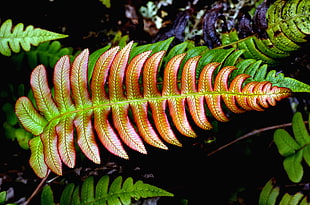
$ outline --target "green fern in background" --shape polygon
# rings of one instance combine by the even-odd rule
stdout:
[[[12,51],[16,53],[20,52],[21,48],[26,51],[29,51],[32,45],[36,46],[43,42],[67,37],[67,35],[57,33],[38,28],[35,28],[31,25],[27,26],[24,31],[24,24],[19,22],[13,29],[12,20],[8,19],[1,25],[0,30],[0,54],[7,56],[11,56]]]
[[[158,187],[145,183],[140,180],[134,182],[131,176],[123,180],[122,176],[118,176],[112,182],[109,175],[103,175],[96,183],[94,177],[92,176],[87,177],[81,185],[79,185],[72,183],[67,184],[61,192],[60,190],[60,196],[59,198],[55,195],[51,185],[47,185],[42,189],[41,194],[41,205],[57,205],[55,204],[64,205],[84,205],[88,204],[99,205],[131,205],[135,201],[143,199],[149,199],[155,197],[173,197],[173,194]],[[6,198],[7,194],[7,191],[0,191],[0,204],[6,204],[7,200]],[[17,205],[17,203],[9,203],[13,205]]]
[[[48,41],[40,44],[36,47],[32,47],[29,51],[24,51],[17,54],[11,56],[12,61],[16,64],[17,69],[21,69],[22,66],[25,66],[24,62],[26,61],[28,65],[29,68],[32,69],[36,66],[40,64],[42,64],[46,66],[47,67],[53,68],[59,58],[65,55],[73,56],[73,48],[69,47],[62,47],[61,43],[58,41]]]
[[[308,205],[310,204],[309,200],[309,196],[305,193],[301,192],[290,193],[286,192],[281,194],[281,188],[276,183],[275,179],[270,179],[265,185],[262,190],[260,194],[259,201],[258,205],[277,205],[275,204],[284,205]]]
[[[68,184],[62,192],[60,199],[60,205],[82,204],[95,204],[102,205],[100,204],[115,205],[128,205],[132,204],[132,199],[137,200],[143,198],[158,197],[165,196],[172,197],[173,194],[155,186],[145,183],[140,180],[134,182],[130,176],[124,180],[121,176],[115,178],[111,183],[109,175],[103,175],[96,184],[93,176],[86,178],[82,185],[76,185],[72,183]],[[43,190],[41,196],[41,204],[54,204],[54,197],[53,192],[50,186],[46,186]]]
[[[229,32],[223,33],[221,35],[222,46],[220,47],[232,46],[239,49],[244,49],[245,51],[243,55],[247,59],[252,59],[263,60],[263,62],[273,65],[278,64],[280,59],[290,56],[292,52],[299,50],[304,44],[308,42],[310,31],[310,1],[306,0],[278,0],[271,4],[267,11],[265,19],[268,26],[265,30],[261,31],[264,34],[256,32],[253,34],[246,37],[240,37],[238,32],[235,28]],[[266,2],[262,4],[266,6]]]

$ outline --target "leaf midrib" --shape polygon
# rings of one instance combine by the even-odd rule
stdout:
[[[107,108],[110,108],[114,106],[121,106],[126,105],[132,103],[140,103],[156,101],[161,101],[165,100],[181,98],[193,97],[197,97],[209,95],[217,96],[215,95],[225,96],[223,95],[233,96],[238,97],[236,96],[249,97],[262,96],[262,95],[266,96],[279,95],[286,92],[272,93],[243,93],[237,92],[239,93],[228,91],[210,91],[208,92],[200,92],[183,94],[175,95],[157,96],[146,98],[129,99],[125,99],[120,101],[103,101],[99,104],[77,108],[73,110],[65,112],[63,112],[60,114],[54,117],[49,120],[47,125],[46,126],[56,120],[60,120],[64,117],[69,115],[70,116],[74,114],[87,112],[91,110]]]

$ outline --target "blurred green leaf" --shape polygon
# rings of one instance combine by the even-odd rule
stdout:
[[[295,138],[300,145],[302,145],[302,146],[310,143],[310,137],[304,122],[302,116],[303,115],[299,112],[297,112],[296,114],[295,112],[292,122],[292,127]]]
[[[33,135],[30,133],[21,128],[17,128],[19,129],[15,129],[15,136],[18,142],[20,147],[27,150],[28,148],[29,150],[29,141],[32,137],[33,139]]]
[[[268,181],[263,188],[260,194],[259,201],[259,205],[274,205],[276,202],[276,200],[280,192],[280,188],[277,186],[275,186],[275,181],[272,179]]]
[[[305,196],[301,193],[299,192],[293,195],[287,194],[289,193],[285,193],[280,202],[279,205],[295,205],[299,204],[299,203],[302,199]]]
[[[4,204],[6,200],[6,191],[1,191],[0,194],[0,204]]]
[[[6,118],[6,122],[11,125],[12,125],[12,126],[17,124],[18,122],[18,120],[16,116],[14,111],[14,107],[13,104],[9,103],[5,103],[2,108],[2,109],[5,114]]]
[[[274,141],[278,148],[279,152],[281,155],[286,157],[291,155],[295,153],[300,147],[293,138],[286,130],[282,129],[277,129],[274,134]]]
[[[99,1],[103,3],[102,4],[106,6],[108,8],[112,7],[111,6],[111,4],[110,0],[101,0]]]
[[[47,205],[55,205],[54,201],[54,197],[53,192],[50,186],[45,186],[42,191],[41,196],[41,204],[44,205],[42,204]]]
[[[299,152],[284,159],[283,164],[284,168],[288,175],[291,181],[296,183],[300,182],[303,176],[304,171],[301,163],[302,159],[302,151],[299,151]]]

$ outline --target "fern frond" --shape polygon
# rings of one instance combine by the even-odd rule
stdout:
[[[309,30],[310,24],[309,18],[310,14],[310,2],[306,0],[278,0],[271,4],[266,13],[266,22],[268,26],[264,31],[267,35],[263,37],[256,33],[246,37],[239,37],[237,30],[234,29],[229,32],[222,34],[221,38],[223,46],[231,46],[245,50],[244,55],[245,59],[256,59],[272,65],[277,64],[279,59],[287,57],[294,51],[300,49],[302,45],[308,41],[310,32]]]
[[[27,97],[21,97],[16,103],[16,113],[21,123],[27,130],[35,135],[39,135],[43,144],[45,163],[52,171],[60,175],[62,174],[62,162],[71,167],[75,166],[74,134],[76,129],[77,142],[83,153],[91,160],[96,163],[100,163],[99,149],[96,142],[96,134],[100,141],[111,153],[124,158],[129,158],[122,143],[132,149],[142,153],[147,153],[143,142],[162,149],[168,149],[163,141],[174,145],[181,146],[173,130],[172,125],[182,134],[189,137],[197,137],[187,116],[188,112],[197,125],[203,129],[213,129],[207,117],[207,109],[213,115],[216,120],[224,122],[229,120],[224,112],[222,102],[233,112],[240,113],[249,110],[256,110],[261,111],[270,106],[274,106],[277,101],[290,96],[292,92],[289,88],[275,86],[266,80],[262,81],[246,80],[252,77],[247,74],[239,74],[230,79],[230,74],[238,68],[231,66],[227,66],[228,62],[235,62],[240,53],[233,55],[231,50],[223,50],[220,55],[206,54],[199,56],[195,54],[186,60],[186,53],[176,55],[167,61],[164,68],[162,82],[159,81],[159,68],[166,51],[162,50],[155,52],[150,50],[141,52],[141,48],[135,47],[135,51],[140,50],[138,54],[129,60],[133,44],[130,43],[120,50],[116,47],[108,50],[102,54],[95,65],[91,78],[90,85],[88,85],[87,73],[89,53],[87,49],[80,53],[71,65],[68,56],[62,57],[55,66],[54,77],[54,94],[52,95],[48,85],[47,76],[44,66],[40,65],[33,70],[31,77],[31,85],[37,106],[33,106]],[[220,58],[226,58],[223,69],[219,62],[205,63]],[[168,116],[167,111],[170,113],[172,124]],[[184,66],[180,66],[185,58]],[[156,44],[161,47],[164,45]]]
[[[144,198],[144,199],[152,197],[164,197],[162,196],[172,197],[173,194],[155,186],[145,183],[140,180],[134,182],[131,177],[126,178],[125,180],[120,176],[111,181],[109,175],[103,175],[95,184],[95,180],[93,176],[87,177],[81,185],[77,185],[72,183],[68,184],[61,193],[59,205],[84,204],[99,204],[118,205],[116,204],[128,205],[132,204],[132,199],[137,200]],[[49,202],[52,204],[55,203],[54,198],[53,191],[50,186],[45,186],[42,192],[41,197],[42,204]]]
[[[34,28],[31,24],[24,29],[24,24],[20,23],[13,28],[12,27],[12,20],[8,19],[1,25],[0,30],[0,53],[6,56],[10,56],[12,51],[16,53],[20,52],[21,48],[26,51],[29,51],[32,45],[36,46],[43,42],[67,37],[67,35],[57,33],[38,28]]]

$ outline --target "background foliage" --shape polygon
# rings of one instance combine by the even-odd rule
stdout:
[[[108,45],[124,44],[128,38],[141,44],[154,42],[172,35],[177,37],[176,43],[181,42],[186,39],[191,39],[198,45],[202,45],[204,41],[203,36],[202,16],[217,6],[220,1],[184,1],[176,3],[176,1],[132,1],[128,0],[124,1],[117,0],[100,2],[96,0],[86,2],[70,1],[32,1],[18,2],[18,6],[24,9],[15,12],[16,2],[10,1],[0,8],[1,24],[7,19],[12,19],[15,24],[20,22],[59,33],[69,34],[69,38],[61,39],[59,43],[51,42],[42,44],[38,47],[32,47],[30,52],[22,52],[9,58],[0,55],[1,68],[5,71],[1,77],[1,105],[3,109],[1,121],[4,125],[1,131],[0,144],[1,155],[0,160],[0,171],[1,175],[0,190],[9,190],[7,196],[10,202],[24,202],[33,192],[39,182],[28,164],[29,154],[26,133],[14,134],[21,131],[13,114],[12,106],[19,96],[27,95],[31,98],[28,85],[31,70],[39,63],[43,63],[48,67],[52,67],[59,55],[68,54],[74,56],[83,48],[90,48],[91,52]],[[132,157],[130,161],[123,160],[112,156],[107,152],[103,153],[104,158],[101,165],[94,165],[84,158],[79,156],[76,169],[66,171],[64,177],[49,178],[49,183],[53,190],[57,190],[69,182],[81,181],[89,176],[109,174],[114,177],[120,174],[145,181],[175,194],[174,198],[161,198],[158,203],[174,203],[179,204],[187,201],[191,204],[199,204],[202,200],[210,203],[215,201],[220,204],[256,204],[259,199],[259,195],[262,188],[271,177],[277,176],[277,183],[284,187],[295,187],[292,194],[302,190],[303,186],[294,186],[293,182],[288,179],[287,174],[283,167],[283,157],[279,154],[277,145],[273,141],[273,130],[259,133],[254,136],[214,154],[210,154],[219,147],[248,133],[255,129],[290,123],[295,111],[299,111],[305,120],[309,109],[308,96],[298,95],[264,112],[252,112],[232,118],[231,123],[219,124],[214,132],[200,132],[198,140],[190,140],[178,135],[185,147],[181,148],[171,146],[168,151],[159,150],[148,147],[149,155],[143,155],[127,150]],[[310,47],[306,45],[298,51],[293,53],[288,57],[280,61],[276,68],[277,72],[285,72],[286,76],[292,77],[309,84],[309,55],[306,51]],[[228,1],[223,3],[223,8],[217,11],[227,17],[228,28],[234,27],[240,19],[244,10],[249,10],[260,3],[255,1]],[[308,166],[304,166],[305,170],[304,177],[300,184],[309,185],[309,175]],[[139,13],[146,8],[150,11],[145,13]],[[215,31],[222,31],[220,25]],[[40,201],[40,195],[33,200]],[[13,136],[23,136],[18,139]],[[192,9],[183,10],[187,7]]]

